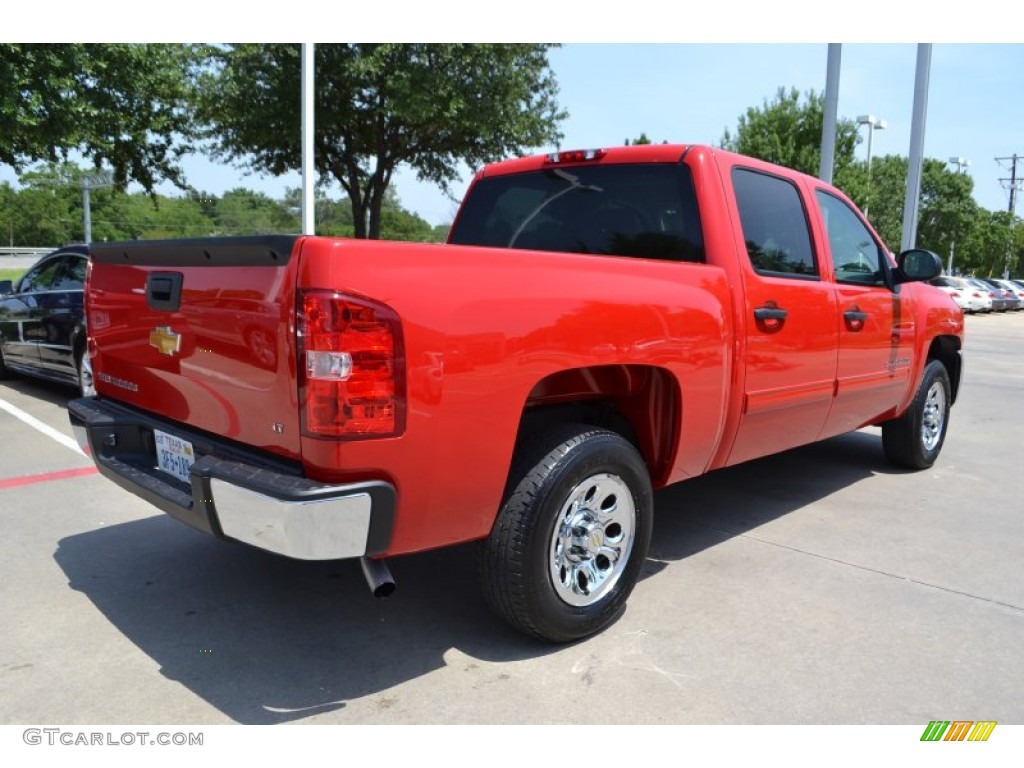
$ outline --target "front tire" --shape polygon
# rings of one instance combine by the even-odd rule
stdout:
[[[506,496],[490,537],[480,543],[478,565],[485,596],[492,609],[520,631],[549,642],[569,642],[597,633],[617,619],[637,581],[648,550],[653,519],[651,486],[645,463],[633,445],[616,433],[580,425],[568,425],[524,439],[516,452]]]
[[[883,447],[888,459],[898,466],[918,470],[931,467],[937,459],[943,445],[948,423],[952,398],[952,390],[948,373],[944,365],[937,360],[931,360],[927,365],[920,385],[912,403],[903,416],[882,424]]]

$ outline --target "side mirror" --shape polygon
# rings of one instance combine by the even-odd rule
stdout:
[[[0,295],[4,295],[8,294],[13,293],[13,284],[11,280],[7,279],[4,280],[0,280]]]
[[[941,258],[933,252],[923,249],[911,249],[901,252],[897,257],[897,269],[893,279],[896,284],[911,282],[926,281],[934,278],[942,274],[943,266]]]

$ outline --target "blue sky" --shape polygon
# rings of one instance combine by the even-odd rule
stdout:
[[[780,87],[824,91],[827,55],[827,43],[589,43],[572,42],[552,51],[549,58],[560,88],[559,101],[570,115],[562,125],[563,148],[614,146],[645,132],[653,141],[718,144],[726,129],[733,130],[746,109],[772,99]],[[970,160],[976,202],[992,211],[1007,209],[1009,162],[997,163],[995,158],[1024,154],[1024,43],[933,43],[925,136],[925,156],[945,160],[956,155]],[[868,113],[887,120],[888,129],[874,133],[873,156],[909,153],[917,45],[910,43],[843,44],[838,116],[849,118]],[[288,187],[301,184],[298,173],[279,178],[263,177],[200,157],[189,158],[184,165],[189,183],[216,196],[241,185],[277,197]],[[396,188],[403,205],[434,224],[449,222],[457,206],[432,186],[418,183],[408,171],[396,175]],[[464,182],[453,189],[459,198],[475,169],[465,169]],[[571,25],[556,24],[533,33],[570,29]],[[0,166],[0,180],[13,180],[11,169]],[[1017,214],[1024,214],[1024,201],[1018,196]],[[858,148],[859,159],[866,155],[866,140]],[[729,30],[715,29],[717,36],[728,38]],[[339,186],[332,186],[331,197],[342,195]],[[1024,160],[1018,166],[1018,174],[1024,176]],[[160,191],[176,194],[169,184]]]

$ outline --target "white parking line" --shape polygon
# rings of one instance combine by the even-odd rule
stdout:
[[[87,455],[79,447],[75,440],[60,432],[8,402],[0,398],[0,409],[7,412],[16,418],[69,449],[83,456]]]

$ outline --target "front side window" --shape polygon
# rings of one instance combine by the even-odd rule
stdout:
[[[25,276],[20,285],[20,292],[25,293],[38,292],[50,290],[62,262],[61,257],[55,257],[33,267]]]
[[[692,179],[685,165],[667,164],[556,165],[540,171],[482,178],[475,184],[453,228],[448,242],[459,245],[470,245],[697,262],[704,262],[704,248]]]
[[[760,273],[784,276],[817,277],[818,273],[804,208],[797,188],[787,179],[737,167],[731,174],[746,247],[752,266]]]
[[[873,285],[884,285],[885,276],[883,263],[885,259],[884,252],[860,218],[845,202],[819,188],[816,193],[826,228],[837,282]]]

